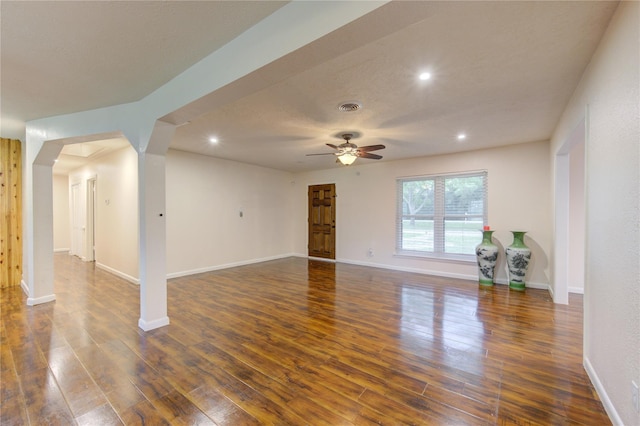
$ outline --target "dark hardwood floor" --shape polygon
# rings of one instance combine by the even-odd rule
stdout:
[[[120,424],[316,425],[419,424],[605,425],[610,423],[582,366],[582,297],[572,294],[569,306],[554,305],[545,290],[511,291],[505,286],[483,289],[471,282],[341,264],[335,264],[291,258],[170,280],[168,287],[170,326],[145,333],[136,327],[139,316],[138,287],[66,254],[55,254],[55,302],[28,308],[20,288],[1,290],[1,425],[97,425]]]

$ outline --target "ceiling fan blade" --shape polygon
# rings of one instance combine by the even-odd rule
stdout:
[[[378,144],[380,145],[375,145],[365,146],[359,147],[358,150],[364,152],[369,152],[377,150],[385,149],[385,145]]]
[[[327,155],[338,155],[335,153],[315,153],[313,154],[306,154],[306,156],[310,156]]]
[[[326,145],[332,148],[337,150],[339,149],[338,146],[337,146],[333,144],[327,143]]]
[[[375,154],[368,153],[364,152],[358,152],[357,155],[359,158],[374,159],[378,160],[379,159],[383,158],[382,156]]]

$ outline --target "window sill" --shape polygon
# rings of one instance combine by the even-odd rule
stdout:
[[[402,251],[394,253],[394,257],[405,258],[412,258],[429,260],[450,262],[454,263],[473,264],[477,263],[477,258],[473,255],[458,254],[442,253],[429,253],[413,251]]]

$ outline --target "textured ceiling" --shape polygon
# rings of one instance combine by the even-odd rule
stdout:
[[[280,1],[12,1],[2,0],[0,4],[1,99],[3,128],[29,120],[136,101],[147,95],[201,59],[230,41],[247,29],[288,2]]]
[[[212,111],[178,129],[172,148],[294,171],[336,166],[331,156],[306,157],[308,153],[332,152],[325,144],[342,142],[335,136],[352,130],[361,136],[353,142],[359,145],[385,144],[387,149],[378,152],[387,160],[440,154],[548,139],[603,34],[616,4],[603,2],[393,2],[324,38],[334,44],[335,56],[271,86]],[[310,51],[327,49],[323,39],[279,61],[293,65],[306,61]],[[347,100],[359,100],[363,106],[358,112],[339,112],[337,106]],[[337,46],[356,37],[366,36],[366,42],[347,51]],[[382,31],[377,23],[392,14],[397,25]],[[417,76],[424,69],[434,74],[430,81],[418,81]],[[207,142],[209,134],[215,134],[221,142],[214,146]],[[456,137],[459,132],[467,133],[467,138],[461,142]]]
[[[381,161],[462,151],[549,139],[554,128],[606,28],[617,2],[392,2],[257,71],[250,78],[257,79],[280,70],[282,78],[226,104],[214,108],[178,128],[171,148],[291,171],[337,167],[331,156],[305,156],[311,153],[331,152],[325,143],[341,143],[337,136],[344,131],[357,132],[356,145],[386,144]],[[124,2],[88,12],[75,1],[65,6],[82,30],[75,38],[73,24],[58,35],[49,20],[40,17],[57,52],[75,65],[69,68],[41,42],[48,34],[37,25],[30,31],[12,28],[8,66],[5,62],[5,34],[6,2],[2,2],[2,114],[22,120],[137,100],[272,11],[281,3],[207,2],[153,2],[153,13],[146,14],[140,2]],[[23,82],[17,70],[42,65],[31,53],[38,50],[57,66],[25,73]],[[14,6],[11,20],[37,14],[38,7]],[[350,113],[338,112],[337,105],[350,100],[361,101],[363,109]],[[222,27],[210,33],[204,30],[207,15]],[[434,77],[427,82],[417,80],[418,73],[428,69]],[[456,139],[458,132],[468,133],[464,142]],[[220,141],[214,146],[207,141],[214,134]],[[33,89],[36,74],[42,80]],[[93,37],[89,28],[100,28]],[[18,39],[29,36],[28,44]]]

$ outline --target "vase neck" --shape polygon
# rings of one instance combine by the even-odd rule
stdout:
[[[517,247],[525,247],[524,240],[524,236],[526,232],[527,231],[511,231],[513,235],[514,240],[512,246]]]
[[[494,231],[488,230],[484,230],[483,233],[483,238],[482,242],[485,243],[492,243],[492,235]]]

